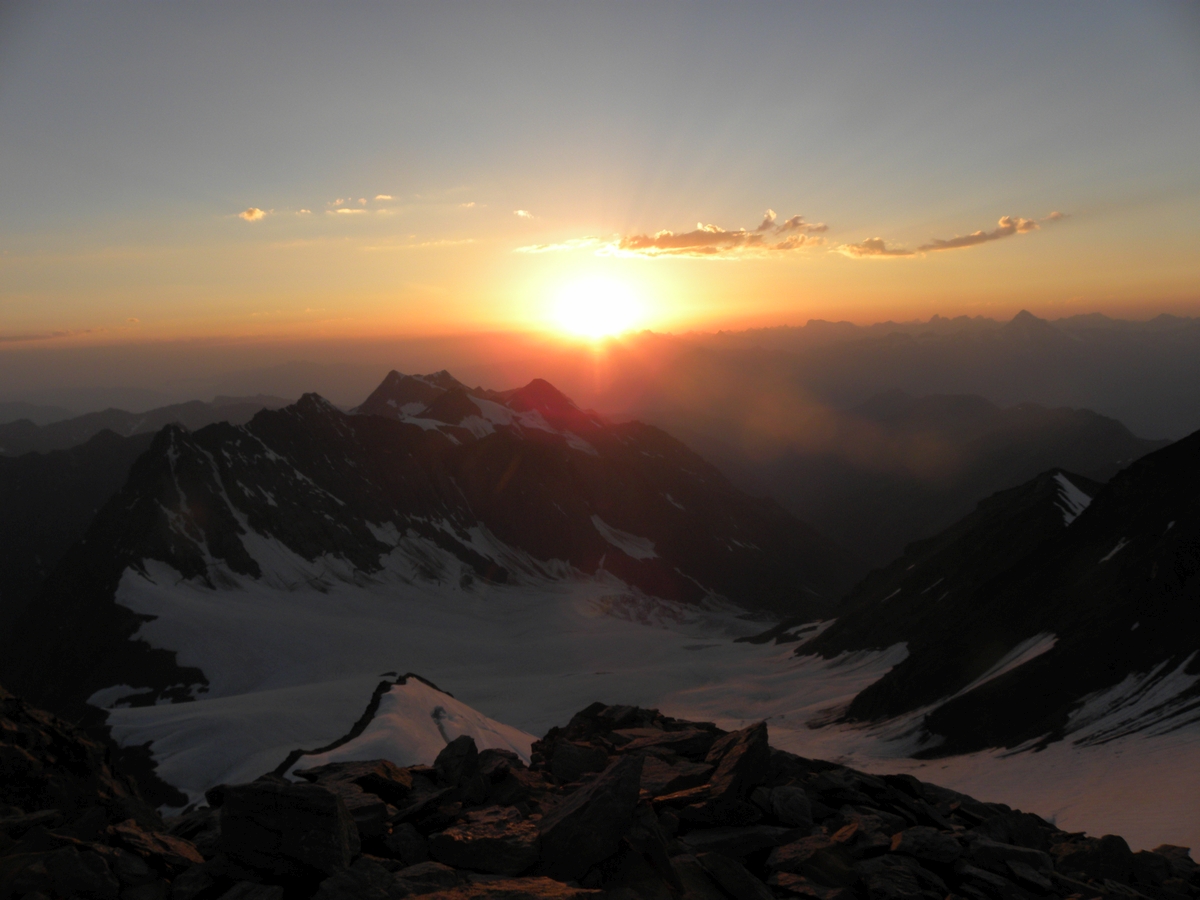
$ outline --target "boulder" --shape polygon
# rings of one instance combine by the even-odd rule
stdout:
[[[966,845],[966,855],[973,865],[1005,877],[1011,872],[1007,864],[1011,860],[1024,862],[1036,870],[1047,872],[1053,869],[1050,857],[1046,853],[1029,848],[998,842],[987,838],[977,837]]]
[[[316,784],[294,784],[269,780],[262,780],[245,784],[225,787],[221,809],[221,835],[219,847],[233,861],[254,870],[278,877],[306,875],[313,871],[329,875],[347,867],[359,849],[357,829],[338,794]]]
[[[668,762],[660,758],[648,754],[644,757],[640,788],[652,797],[673,793],[705,784],[715,769],[710,765],[694,763],[683,760]]]
[[[1036,815],[1016,811],[990,816],[977,826],[975,831],[996,841],[1045,851],[1049,846],[1048,835],[1052,829],[1046,822]]]
[[[1042,893],[1047,893],[1053,889],[1053,885],[1049,878],[1036,870],[1026,862],[1015,860],[1008,860],[1007,865],[1013,880],[1018,884]]]
[[[114,843],[137,855],[163,874],[173,876],[193,865],[204,862],[204,858],[191,842],[167,833],[147,831],[139,826],[135,820],[131,819],[106,829]]]
[[[73,846],[66,846],[47,854],[43,859],[43,866],[56,895],[66,898],[78,896],[95,900],[116,900],[120,889],[119,881],[110,870],[103,857],[93,851],[87,850],[81,852]]]
[[[397,809],[384,801],[376,795],[367,792],[354,782],[330,781],[320,785],[335,793],[340,797],[357,828],[361,839],[370,840],[383,837],[387,833],[388,823],[397,813]]]
[[[577,879],[593,865],[614,853],[622,836],[631,824],[638,800],[642,761],[641,756],[625,756],[616,761],[590,783],[574,792],[556,809],[543,818],[539,827],[542,851],[542,862],[547,874],[566,880]]]
[[[664,731],[652,730],[634,737],[619,748],[623,753],[643,751],[650,749],[664,749],[690,759],[703,759],[711,748],[717,736],[713,732],[697,729],[685,729],[678,731]]]
[[[171,900],[193,900],[200,895],[208,892],[216,883],[216,878],[207,865],[198,865],[190,868],[175,878],[171,886],[170,896]]]
[[[849,886],[855,881],[856,877],[847,855],[841,846],[825,835],[802,838],[776,848],[768,857],[766,864],[769,869],[803,875],[827,886]]]
[[[397,883],[397,879],[386,868],[371,860],[360,857],[352,866],[322,880],[311,900],[390,900],[407,896],[410,892],[406,886]]]
[[[761,722],[745,729],[727,734],[714,742],[705,758],[705,762],[717,766],[709,782],[709,799],[715,801],[730,801],[747,797],[753,789],[767,780],[770,775],[770,752],[766,722]]]
[[[387,760],[371,760],[356,762],[338,762],[292,772],[295,776],[317,783],[339,782],[350,783],[396,807],[406,805],[409,795],[413,788],[412,770],[402,768]]]
[[[431,835],[428,842],[430,855],[439,862],[458,868],[493,874],[515,876],[521,874],[537,862],[539,855],[539,839],[537,826],[524,819],[514,808],[492,807],[469,813],[466,820],[440,833]]]
[[[722,853],[711,852],[698,854],[697,859],[716,883],[728,894],[740,900],[773,900],[773,895],[767,886],[738,861]]]
[[[428,861],[429,855],[427,841],[411,823],[403,823],[393,827],[390,833],[383,838],[383,845],[390,857],[402,861],[406,866]]]
[[[771,814],[780,825],[794,828],[811,829],[813,824],[811,804],[805,790],[796,786],[780,786],[769,789],[768,802]]]
[[[698,860],[690,856],[681,855],[672,858],[671,862],[677,879],[682,886],[682,896],[688,900],[727,900],[725,895]]]
[[[209,807],[200,807],[184,815],[167,820],[167,832],[171,835],[191,843],[204,859],[210,859],[217,851],[220,835],[220,811]]]
[[[930,900],[943,900],[948,892],[946,884],[938,876],[924,868],[914,858],[891,854],[859,862],[854,866],[868,900],[913,900],[918,897]]]
[[[423,900],[585,900],[589,898],[604,900],[603,892],[567,885],[546,877],[525,877],[521,878],[506,878],[469,883],[424,894]]]
[[[413,894],[425,894],[457,886],[463,882],[464,878],[452,868],[440,863],[429,861],[402,869],[395,873],[395,879],[399,887]]]
[[[1069,873],[1081,873],[1092,878],[1129,881],[1134,869],[1134,856],[1125,840],[1116,835],[1106,835],[1100,838],[1079,838],[1053,845],[1050,850],[1060,870]]]
[[[779,847],[797,836],[793,830],[775,826],[755,825],[740,827],[720,827],[694,830],[681,838],[681,842],[694,853],[715,852],[738,858],[742,858],[762,850]]]
[[[916,826],[894,834],[890,846],[891,852],[910,856],[919,860],[943,864],[951,864],[962,855],[962,848],[956,839],[951,835],[927,826]]]
[[[265,885],[248,881],[244,881],[236,884],[226,892],[220,896],[219,900],[283,900],[284,894],[283,887],[275,885]]]
[[[437,756],[434,763],[434,768],[440,781],[450,785],[458,785],[478,772],[479,756],[474,739],[468,735],[462,735],[448,743]]]
[[[580,780],[584,774],[601,771],[608,765],[608,754],[601,748],[560,739],[551,744],[543,753],[548,753],[547,761],[549,770],[559,781],[572,782]]]
[[[770,886],[782,891],[791,896],[810,898],[814,900],[854,900],[854,894],[850,889],[843,887],[832,887],[817,883],[806,877],[792,873],[784,872],[774,872],[768,878],[766,883]]]

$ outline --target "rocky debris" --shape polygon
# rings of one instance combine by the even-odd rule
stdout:
[[[769,748],[765,723],[725,734],[712,725],[671,719],[651,710],[594,704],[536,743],[528,768],[514,753],[477,749],[468,737],[450,742],[433,766],[399,767],[385,761],[334,763],[296,772],[297,783],[273,774],[247,784],[217,786],[201,805],[163,823],[141,803],[141,818],[120,815],[142,802],[96,747],[53,718],[12,705],[0,721],[0,900],[397,900],[410,897],[450,900],[766,900],[773,897],[818,900],[1022,900],[1028,898],[1200,900],[1200,869],[1185,848],[1166,846],[1134,853],[1120,837],[1063,833],[1037,816],[982,802],[908,776],[876,776]],[[54,749],[42,757],[26,748]]]
[[[929,826],[914,826],[892,836],[890,847],[891,852],[912,856],[921,861],[944,864],[952,863],[962,855],[962,847],[954,837]]]
[[[133,819],[149,827],[163,827],[160,817],[141,797],[132,779],[115,771],[109,750],[66,722],[51,714],[32,707],[0,687],[0,802],[14,811],[2,817],[8,821],[2,832],[15,837],[39,822],[21,818],[27,814],[55,814],[70,822],[97,805],[103,810],[105,819],[112,823]]]
[[[171,880],[204,858],[188,840],[171,834],[158,814],[142,799],[132,779],[118,770],[108,750],[68,723],[28,705],[0,688],[0,899],[34,896],[41,899],[78,897],[93,900],[167,900]]]
[[[492,807],[468,813],[465,821],[430,837],[428,845],[430,854],[439,862],[452,866],[485,873],[516,876],[531,868],[539,859],[539,828],[525,818],[513,807]]]

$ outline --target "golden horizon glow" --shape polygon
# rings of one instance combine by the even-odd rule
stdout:
[[[646,305],[636,290],[627,282],[606,276],[589,275],[576,278],[561,286],[555,293],[552,310],[552,319],[559,330],[573,336],[595,340],[618,335],[633,330],[646,320]]]

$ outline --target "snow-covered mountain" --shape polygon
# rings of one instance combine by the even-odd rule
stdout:
[[[94,719],[103,706],[150,707],[239,697],[244,704],[268,691],[347,677],[372,681],[387,667],[440,673],[404,660],[422,651],[406,640],[420,630],[433,644],[460,641],[483,620],[492,631],[469,640],[504,638],[502,657],[550,647],[541,675],[561,669],[553,657],[567,647],[595,673],[609,669],[604,641],[583,651],[562,631],[561,608],[569,609],[567,632],[588,620],[635,622],[683,621],[708,616],[735,623],[745,613],[825,616],[845,583],[842,552],[774,504],[743,495],[695,454],[660,430],[637,423],[611,424],[577,406],[543,380],[509,392],[469,391],[445,373],[415,378],[392,373],[354,414],[344,413],[314,394],[285,409],[261,412],[243,427],[220,422],[195,432],[168,426],[134,465],[123,489],[96,517],[85,539],[68,553],[11,633],[3,652],[3,683],[57,710]],[[338,716],[361,704],[362,680],[328,707]],[[344,731],[341,719],[321,725],[313,738]],[[651,644],[621,641],[654,659]]]
[[[1173,731],[1200,722],[1200,448],[1200,432],[1141,459],[1102,487],[1060,470],[988,499],[973,515],[936,538],[915,544],[898,561],[854,590],[837,622],[803,649],[832,657],[844,652],[906,644],[909,656],[886,675],[856,696],[845,713],[851,720],[868,721],[924,710],[930,746],[926,752],[939,755],[1067,738],[1097,742],[1132,733]]]
[[[745,497],[683,445],[648,425],[611,423],[577,406],[544,381],[508,393],[468,389],[444,373],[422,377],[393,374],[350,415],[313,396],[247,423],[162,431],[0,648],[0,684],[108,732],[145,779],[160,778],[155,801],[179,807],[221,781],[245,780],[280,767],[298,749],[319,760],[377,751],[402,763],[429,762],[440,741],[467,732],[483,745],[511,749],[595,700],[642,705],[732,728],[766,718],[781,747],[809,756],[847,760],[872,771],[906,771],[1052,817],[1069,828],[1126,832],[1140,847],[1200,837],[1200,815],[1187,792],[1200,785],[1195,659],[1200,435],[1146,457],[1105,486],[1059,469],[984,501],[972,515],[859,584],[835,611],[842,569],[839,550],[771,503]],[[412,677],[379,692],[380,678],[416,671],[440,688]]]

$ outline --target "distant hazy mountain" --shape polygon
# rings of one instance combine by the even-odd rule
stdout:
[[[259,395],[252,397],[217,397],[211,402],[194,401],[153,409],[143,413],[133,413],[118,409],[110,409],[40,425],[35,424],[29,416],[0,425],[0,456],[15,456],[32,451],[43,452],[68,448],[83,443],[102,431],[107,430],[123,436],[156,432],[166,424],[179,424],[192,430],[221,420],[240,425],[248,420],[262,408],[276,408],[286,405],[289,401],[273,396]]]
[[[915,396],[935,394],[975,394],[1001,405],[1030,402],[1056,407],[1088,408],[1122,421],[1136,433],[1155,438],[1178,438],[1200,428],[1200,320],[1163,315],[1144,323],[1115,320],[1096,314],[1047,321],[1024,311],[1006,323],[980,318],[933,319],[927,322],[877,324],[869,326],[811,321],[806,326],[686,336],[673,347],[659,341],[654,354],[673,358],[667,366],[656,366],[650,392],[626,385],[614,389],[614,398],[647,395],[641,404],[652,401],[666,383],[676,394],[696,385],[721,390],[724,383],[740,390],[753,383],[761,390],[782,390],[810,402],[840,409],[852,407],[879,393],[900,389]]]
[[[611,424],[577,406],[543,380],[506,392],[470,391],[445,373],[423,378],[392,373],[355,414],[345,414],[314,394],[285,409],[260,412],[244,427],[222,422],[194,432],[168,425],[135,464],[121,492],[107,504],[27,609],[2,653],[3,682],[52,706],[79,714],[96,691],[122,690],[134,705],[191,698],[208,689],[207,661],[182,645],[155,648],[135,636],[148,620],[128,591],[228,597],[248,614],[260,593],[325,592],[338,585],[369,600],[373,584],[421,585],[435,595],[485,599],[496,585],[522,585],[535,594],[550,585],[590,581],[603,589],[602,606],[637,611],[642,600],[697,607],[736,604],[735,608],[812,616],[826,614],[849,581],[842,551],[770,501],[747,498],[688,448],[656,428],[638,423]]]
[[[850,594],[836,622],[800,651],[832,657],[844,652],[907,644],[908,657],[856,696],[844,714],[855,721],[918,714],[929,737],[926,753],[944,754],[1072,736],[1075,741],[1102,742],[1130,733],[1162,734],[1200,721],[1200,490],[1200,437],[1198,433],[1138,460],[1104,487],[1066,472],[1054,471],[985,500],[970,516],[935,538],[915,544],[891,566],[874,573]]]
[[[21,401],[0,401],[0,423],[7,423],[23,419],[28,420],[37,425],[45,425],[71,417],[71,412],[63,407],[29,403]]]
[[[872,398],[848,411],[824,411],[807,441],[803,434],[762,459],[713,430],[714,423],[676,422],[676,430],[749,490],[768,495],[845,546],[853,549],[867,565],[882,565],[898,556],[908,542],[932,535],[968,513],[981,498],[1019,484],[1048,469],[1061,467],[1103,482],[1129,463],[1168,442],[1139,439],[1119,422],[1088,410],[1050,409],[1029,402],[1004,409],[977,396],[954,394],[916,398],[895,390]]]

